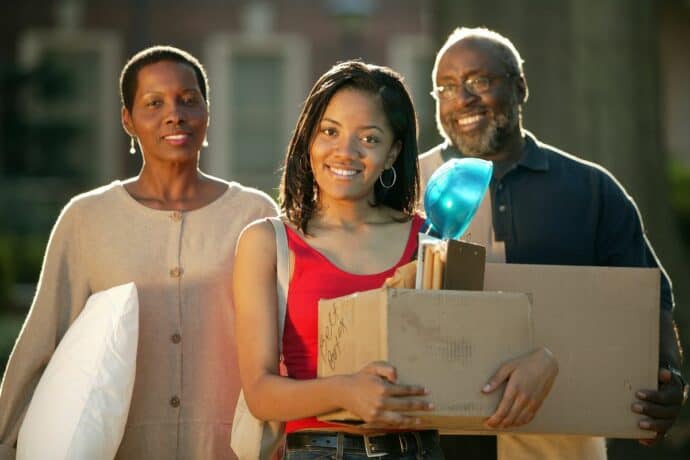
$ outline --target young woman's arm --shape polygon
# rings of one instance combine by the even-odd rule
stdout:
[[[269,222],[259,221],[247,227],[239,238],[233,274],[233,285],[235,314],[235,325],[241,380],[248,406],[257,418],[265,420],[293,420],[323,414],[342,409],[346,409],[368,422],[385,423],[396,427],[414,425],[418,418],[404,415],[404,411],[431,410],[432,406],[428,401],[413,397],[427,395],[425,389],[420,386],[396,384],[396,370],[389,364],[381,362],[371,363],[359,372],[354,374],[307,380],[297,380],[279,376],[278,365],[279,361],[276,280],[276,248],[273,227]]]

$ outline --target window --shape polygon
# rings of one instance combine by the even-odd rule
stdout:
[[[18,41],[17,77],[7,93],[12,99],[2,127],[3,148],[0,157],[0,204],[0,220],[6,223],[4,230],[29,235],[41,235],[49,230],[60,210],[72,195],[96,185],[112,181],[121,174],[127,154],[120,119],[118,80],[122,57],[120,40],[116,34],[104,31],[54,30],[27,30]]]
[[[29,77],[21,89],[21,117],[29,133],[25,142],[25,155],[10,171],[17,177],[47,177],[60,178],[75,184],[94,184],[112,180],[121,172],[118,156],[126,154],[118,148],[123,145],[120,118],[118,87],[119,69],[122,59],[120,40],[114,33],[103,31],[72,31],[30,30],[19,41],[19,64]]]
[[[279,181],[279,170],[302,103],[307,94],[308,48],[302,39],[296,36],[274,35],[229,35],[223,34],[211,38],[207,44],[205,57],[211,83],[211,123],[209,129],[209,148],[201,154],[204,167],[214,174],[256,187],[273,195]]]

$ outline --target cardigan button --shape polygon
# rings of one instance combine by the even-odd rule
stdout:
[[[178,396],[173,396],[170,400],[170,405],[175,408],[179,407],[180,405],[180,400]]]
[[[178,211],[175,211],[170,214],[170,219],[175,222],[178,222],[182,220],[182,213]]]
[[[181,335],[178,333],[174,333],[173,335],[172,333],[171,339],[172,343],[177,344],[179,344],[181,341]]]
[[[180,267],[175,267],[171,269],[169,273],[172,278],[179,278],[183,273],[183,269]]]

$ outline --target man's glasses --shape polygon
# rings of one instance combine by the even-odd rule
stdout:
[[[436,100],[451,100],[457,98],[463,88],[471,95],[478,96],[486,92],[490,89],[492,81],[505,77],[512,77],[516,75],[513,73],[505,73],[505,74],[489,76],[490,75],[485,75],[467,78],[462,83],[462,85],[457,85],[451,84],[438,86],[430,93]]]

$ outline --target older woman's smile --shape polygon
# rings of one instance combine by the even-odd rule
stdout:
[[[181,145],[185,144],[189,141],[192,136],[190,133],[175,133],[177,134],[172,134],[164,136],[163,139],[170,144],[175,145]]]

